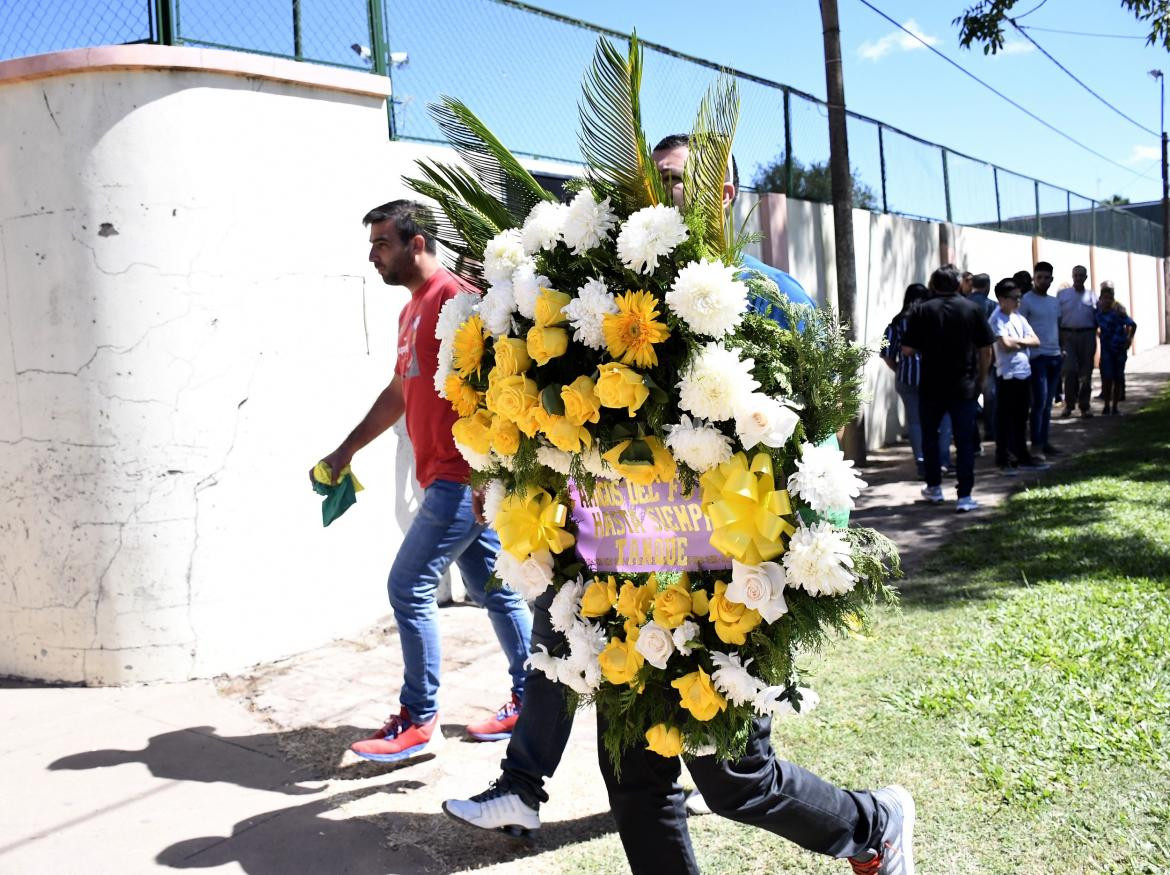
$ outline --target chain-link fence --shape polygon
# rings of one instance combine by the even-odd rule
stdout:
[[[443,94],[458,95],[516,152],[570,162],[579,162],[577,109],[582,73],[588,68],[599,33],[620,40],[626,36],[511,0],[252,0],[246,4],[217,0],[0,0],[0,59],[87,45],[146,42],[231,48],[383,73],[395,79],[390,135],[404,139],[441,142],[444,138],[425,108]],[[847,114],[855,207],[1158,255],[1162,250],[1161,226],[1126,211],[967,156],[862,115]],[[732,70],[739,83],[742,109],[735,150],[743,186],[825,203],[830,199],[828,113],[825,101],[782,84]],[[716,64],[646,42],[642,119],[651,139],[690,129],[698,102],[720,68]]]

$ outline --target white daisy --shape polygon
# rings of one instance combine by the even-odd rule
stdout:
[[[733,704],[739,705],[752,703],[762,686],[761,682],[747,671],[747,667],[751,662],[750,658],[746,664],[741,663],[738,653],[726,653],[711,651],[710,656],[715,668],[711,676],[714,686]]]
[[[646,207],[633,213],[624,224],[617,238],[617,248],[618,256],[628,269],[644,273],[652,273],[658,266],[658,260],[668,256],[681,243],[687,239],[689,232],[677,207],[660,205]]]
[[[478,311],[488,331],[497,336],[508,334],[512,326],[512,317],[516,310],[516,305],[512,283],[508,280],[497,283],[490,286],[480,302]]]
[[[516,267],[511,276],[515,304],[520,313],[527,319],[534,319],[536,299],[542,287],[547,288],[551,287],[551,281],[546,277],[536,273],[536,263],[530,259],[526,259]]]
[[[854,500],[867,485],[853,468],[853,461],[845,459],[842,451],[829,446],[816,447],[806,441],[801,448],[801,458],[796,461],[797,471],[790,476],[788,482],[788,489],[798,495],[815,511],[848,510],[854,508]]]
[[[801,525],[792,536],[783,560],[788,586],[803,589],[811,595],[841,595],[853,589],[856,584],[856,578],[852,571],[853,565],[849,546],[837,529],[827,523],[819,522],[810,527]]]
[[[514,272],[526,259],[519,230],[510,229],[500,233],[486,244],[484,254],[484,277],[490,285],[509,280]]]
[[[724,265],[720,260],[710,261],[704,258],[699,262],[691,262],[680,270],[671,288],[665,295],[666,304],[697,334],[720,338],[739,324],[747,307],[748,291],[746,284],[735,279],[737,268]]]
[[[552,250],[560,239],[568,213],[568,207],[552,201],[541,201],[532,208],[520,231],[522,247],[527,255],[533,255],[542,249]]]
[[[563,241],[574,253],[579,254],[598,245],[614,226],[616,221],[615,215],[610,208],[610,199],[606,198],[599,204],[595,199],[591,190],[586,188],[577,193],[569,205],[563,228]]]
[[[709,424],[697,419],[692,422],[691,418],[684,414],[677,425],[667,426],[666,446],[671,450],[676,459],[700,474],[730,459],[732,455],[731,441],[727,436]]]

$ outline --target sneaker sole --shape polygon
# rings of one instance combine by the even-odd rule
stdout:
[[[510,739],[512,735],[511,731],[495,733],[477,733],[468,731],[470,738],[477,741],[497,741]]]
[[[535,831],[541,827],[528,828],[518,824],[510,824],[498,827],[484,827],[462,818],[449,810],[445,801],[442,805],[443,812],[454,821],[467,827],[489,832],[500,832],[517,839],[530,839]]]
[[[351,752],[357,756],[370,761],[386,763],[399,761],[428,753],[433,753],[439,745],[432,740],[425,743],[412,747],[396,753],[388,754],[380,754],[360,752],[351,748]]]

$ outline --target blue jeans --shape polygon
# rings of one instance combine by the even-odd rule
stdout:
[[[486,607],[494,630],[507,659],[515,696],[523,697],[525,676],[524,663],[528,655],[532,621],[531,612],[522,597],[508,588],[498,587],[489,592],[484,591],[492,572],[500,541],[491,529],[475,521],[471,505],[471,489],[465,484],[438,479],[425,489],[422,505],[408,530],[392,566],[388,582],[389,597],[398,626],[404,661],[404,681],[399,701],[415,722],[428,722],[437,712],[441,656],[436,590],[444,572],[453,561],[457,563],[469,597],[475,604]]]
[[[1058,355],[1042,355],[1031,358],[1031,393],[1032,397],[1031,426],[1031,443],[1039,452],[1049,443],[1049,435],[1052,406],[1060,388],[1062,357]]]
[[[937,431],[944,416],[949,414],[953,426],[956,450],[956,484],[958,498],[970,496],[974,482],[974,464],[978,406],[975,399],[957,399],[935,398],[929,395],[920,394],[920,414],[924,435]],[[941,485],[941,459],[938,445],[932,442],[924,442],[925,479],[927,486],[936,487]]]
[[[903,403],[906,412],[908,436],[916,462],[921,465],[924,461],[923,444],[923,432],[919,411],[919,388],[896,380],[895,388]],[[944,415],[937,431],[940,457],[945,460],[942,464],[948,468],[952,467],[950,448],[952,440],[952,432],[950,416]]]

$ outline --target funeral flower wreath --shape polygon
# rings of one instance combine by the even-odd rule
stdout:
[[[741,252],[753,239],[728,227],[722,191],[739,109],[735,82],[720,76],[699,106],[684,176],[685,208],[676,208],[653,162],[640,121],[641,50],[634,36],[625,55],[602,38],[586,80],[580,110],[584,174],[563,204],[546,192],[467,107],[449,97],[431,110],[463,160],[463,166],[422,160],[411,187],[441,205],[437,235],[458,256],[456,270],[484,291],[451,298],[438,319],[439,363],[434,385],[460,415],[452,433],[485,495],[485,515],[502,540],[495,576],[530,599],[554,588],[550,614],[564,644],[532,654],[531,664],[597,707],[608,723],[604,742],[612,756],[637,743],[665,756],[704,753],[733,757],[742,751],[751,717],[800,710],[798,654],[836,632],[860,628],[874,600],[894,597],[887,584],[899,567],[893,544],[872,530],[847,527],[847,513],[864,484],[832,438],[858,411],[866,350],[849,341],[831,311],[790,305],[766,276],[740,267]],[[619,545],[605,560],[583,544],[586,536]],[[687,533],[703,532],[704,554],[687,556]]]

